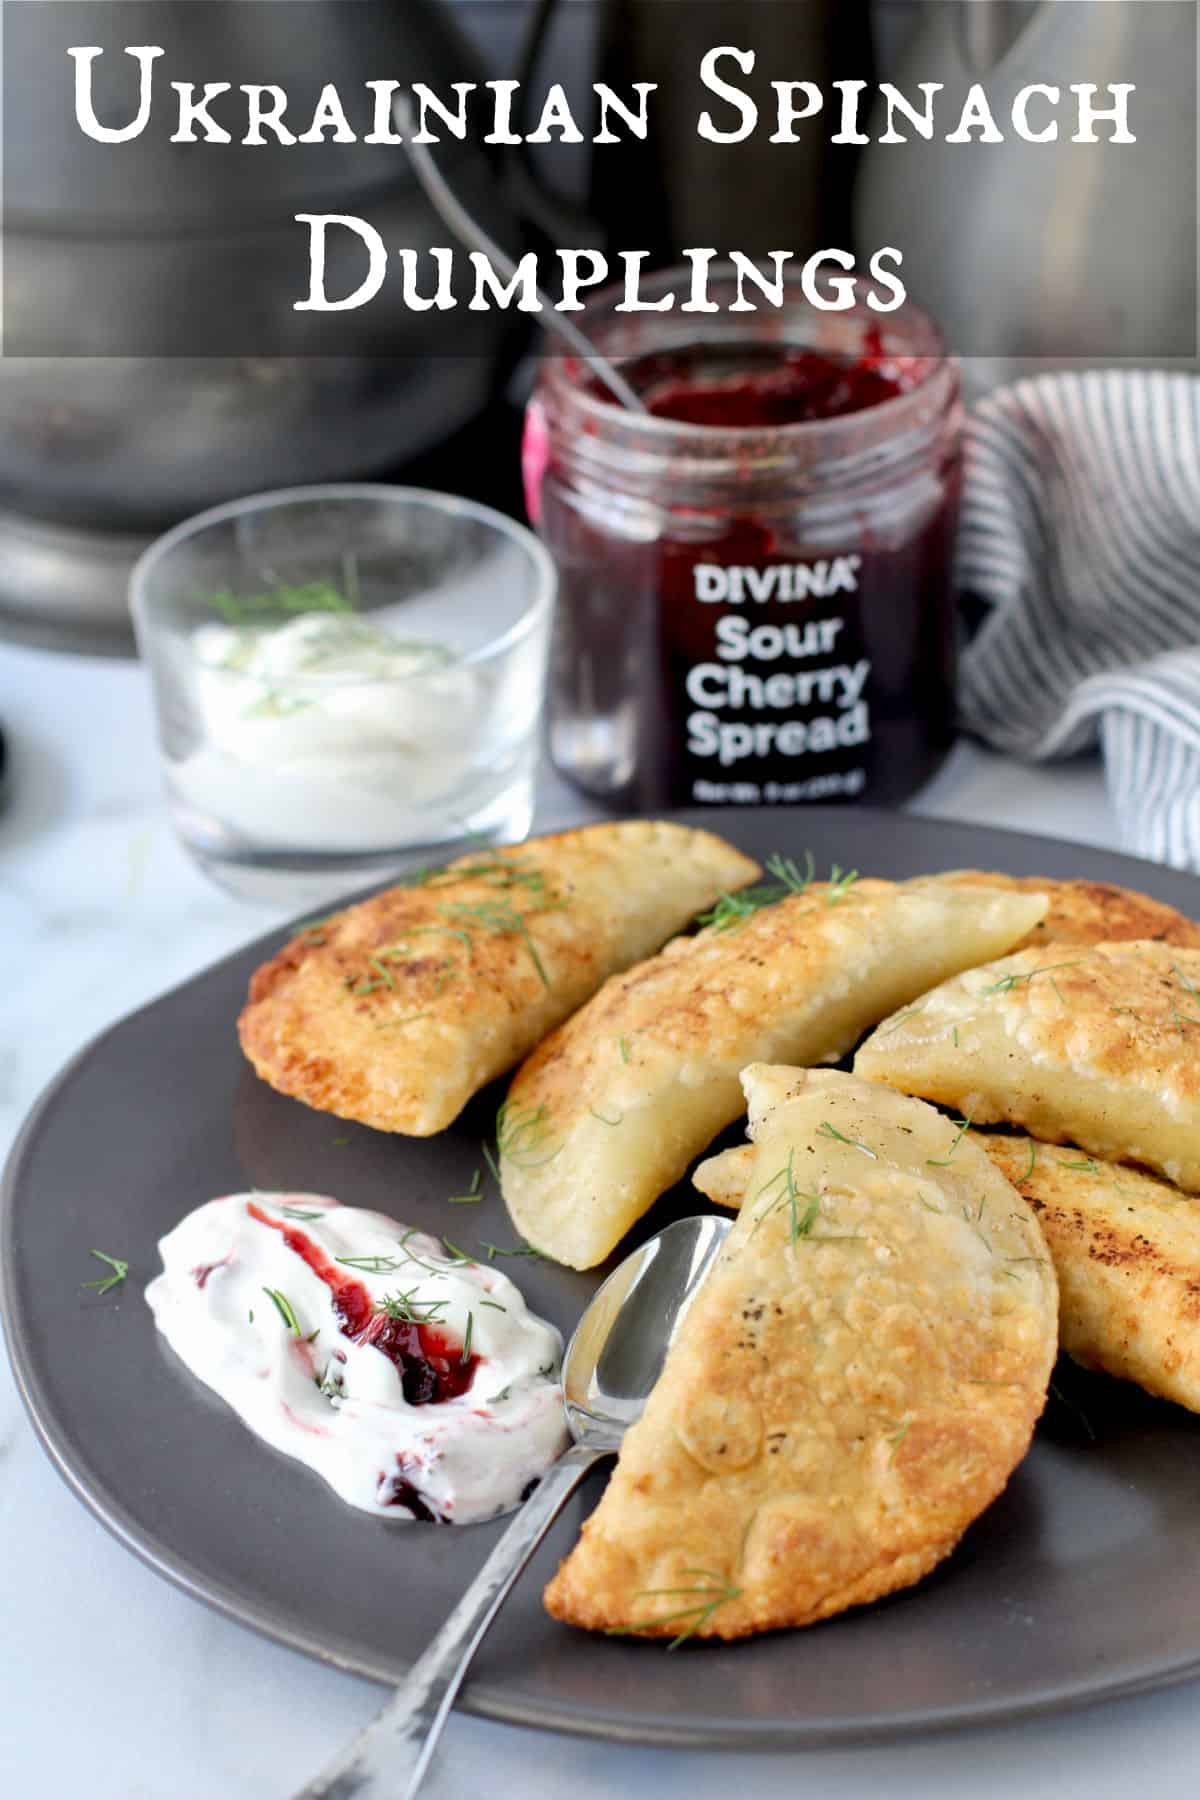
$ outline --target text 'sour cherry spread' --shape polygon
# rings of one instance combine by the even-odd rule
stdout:
[[[908,307],[884,321],[864,310],[821,315],[800,302],[780,319],[640,317],[596,333],[647,405],[648,417],[621,410],[571,358],[547,361],[526,434],[529,505],[558,562],[561,593],[550,693],[550,748],[558,769],[588,791],[630,807],[852,800],[899,803],[936,769],[952,740],[954,631],[950,564],[958,493],[958,379],[928,321]]]

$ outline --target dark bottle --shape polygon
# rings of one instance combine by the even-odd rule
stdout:
[[[957,371],[932,324],[915,309],[819,311],[798,293],[782,311],[732,314],[714,285],[721,311],[701,316],[674,311],[614,317],[601,294],[588,327],[645,400],[648,416],[622,409],[603,396],[584,364],[567,356],[546,359],[527,423],[525,458],[529,507],[559,567],[560,596],[548,702],[550,753],[556,768],[587,792],[629,811],[704,804],[787,804],[823,800],[898,804],[938,768],[953,737],[955,632],[951,565],[959,483],[961,418]],[[687,274],[671,270],[645,289],[648,297],[687,289]]]

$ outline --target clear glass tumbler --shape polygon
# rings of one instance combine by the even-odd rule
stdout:
[[[184,845],[211,877],[244,897],[309,906],[430,852],[442,857],[468,840],[517,841],[529,831],[555,579],[552,561],[532,533],[491,509],[430,491],[358,484],[295,489],[257,496],[198,515],[157,540],[133,569],[131,599],[139,649],[151,673],[171,810]]]

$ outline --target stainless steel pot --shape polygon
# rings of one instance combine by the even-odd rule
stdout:
[[[170,146],[168,123],[105,155],[75,127],[69,45],[104,44],[94,85],[99,116],[126,120],[136,99],[136,70],[123,45],[162,43],[161,95],[171,79],[277,82],[299,97],[331,81],[347,96],[371,79],[425,80],[442,92],[455,80],[482,78],[470,50],[436,0],[348,6],[336,0],[160,0],[150,9],[139,0],[15,8],[5,30],[5,353],[0,368],[0,612],[63,626],[124,628],[127,564],[147,537],[186,514],[249,490],[378,473],[428,449],[484,408],[511,325],[503,313],[470,315],[462,355],[428,355],[422,324],[401,309],[389,284],[369,306],[337,316],[336,355],[305,355],[293,302],[308,248],[294,211],[366,214],[389,243],[421,249],[446,240],[398,148]],[[501,240],[516,248],[520,235],[483,151],[456,144],[444,154],[455,184]],[[249,354],[179,356],[181,346],[244,348]],[[11,353],[44,342],[57,352],[47,357]],[[354,247],[348,235],[330,248],[349,258]],[[223,339],[208,329],[222,307]],[[245,315],[229,307],[231,283]]]

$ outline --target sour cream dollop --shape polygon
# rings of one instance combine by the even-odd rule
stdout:
[[[273,626],[207,624],[190,641],[191,659],[183,669],[196,726],[168,767],[172,788],[181,803],[261,848],[308,846],[318,850],[393,848],[428,829],[428,809],[451,804],[468,815],[476,805],[475,788],[488,789],[494,780],[498,724],[493,715],[494,684],[488,674],[460,664],[446,645],[395,638],[356,615],[314,612]]]
[[[159,1243],[164,1269],[145,1290],[159,1330],[193,1373],[218,1393],[260,1438],[315,1470],[349,1504],[386,1517],[462,1524],[487,1518],[518,1505],[525,1489],[559,1456],[567,1440],[558,1374],[562,1343],[555,1329],[529,1312],[515,1283],[490,1265],[460,1259],[437,1239],[409,1230],[382,1214],[344,1206],[324,1195],[249,1193],[215,1199],[197,1208]]]

